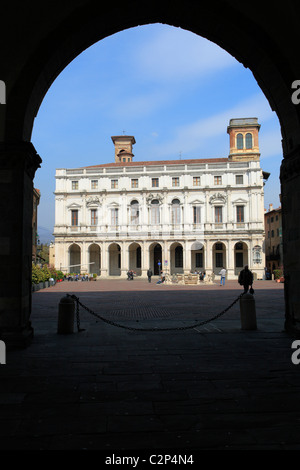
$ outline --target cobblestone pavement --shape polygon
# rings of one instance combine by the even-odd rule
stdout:
[[[150,284],[145,280],[130,281],[116,279],[91,282],[63,282],[49,288],[33,293],[32,323],[35,333],[33,342],[27,349],[19,351],[7,351],[6,364],[0,366],[0,449],[59,450],[101,450],[108,455],[114,450],[136,453],[144,449],[190,453],[202,450],[283,450],[300,449],[300,367],[291,361],[293,340],[284,330],[284,310],[283,285],[270,281],[255,281],[255,298],[257,330],[241,330],[239,302],[218,318],[203,325],[195,326],[219,314],[239,296],[241,290],[235,281],[228,281],[223,288],[218,283],[208,286],[157,285],[154,278]],[[74,294],[90,311],[80,307],[79,314],[82,331],[78,333],[75,321],[73,334],[57,335],[58,304],[65,293]],[[122,328],[102,320],[91,312],[112,322],[119,323]],[[160,331],[159,328],[173,328],[168,331]]]

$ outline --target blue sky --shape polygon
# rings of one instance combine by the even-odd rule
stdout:
[[[227,157],[229,152],[229,139],[227,128],[230,118],[257,117],[261,127],[259,135],[262,169],[272,174],[265,186],[265,208],[271,203],[276,207],[280,206],[279,197],[280,189],[279,174],[282,155],[280,126],[277,118],[250,71],[217,45],[188,31],[161,24],[154,24],[129,29],[103,39],[86,50],[64,69],[48,91],[36,117],[32,137],[32,142],[43,161],[42,167],[36,171],[34,186],[42,191],[38,214],[38,226],[53,231],[55,217],[54,210],[55,168],[72,168],[110,162],[114,161],[114,147],[110,136],[123,134],[134,135],[136,142],[133,149],[134,161],[173,159]]]

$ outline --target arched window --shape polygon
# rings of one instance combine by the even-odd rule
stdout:
[[[156,225],[160,223],[159,210],[159,201],[155,199],[156,200],[152,200],[151,205],[151,224]]]
[[[172,220],[172,224],[180,224],[180,202],[178,199],[174,199],[172,202],[172,211],[171,216]]]
[[[244,148],[243,141],[243,136],[240,132],[238,135],[237,133],[237,149],[242,149]]]
[[[130,207],[130,222],[132,225],[136,225],[139,224],[139,205],[138,201],[135,200],[131,202]]]
[[[252,141],[252,135],[251,133],[247,133],[246,136],[246,149],[252,149],[253,146]]]

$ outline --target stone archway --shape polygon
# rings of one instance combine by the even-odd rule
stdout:
[[[244,266],[249,263],[249,256],[248,247],[246,243],[244,242],[237,242],[234,246],[234,274],[237,276]]]
[[[120,276],[121,274],[121,249],[120,245],[116,243],[111,243],[108,249],[109,263],[109,276]]]
[[[129,246],[128,250],[129,266],[129,270],[133,270],[136,274],[137,276],[141,276],[141,267],[142,269],[141,260],[141,247],[139,243],[134,242]]]
[[[219,241],[214,243],[212,250],[212,261],[213,271],[215,274],[219,274],[220,270],[223,268],[227,269],[226,258],[226,247],[224,243]]]
[[[69,273],[76,273],[80,274],[81,270],[81,250],[79,245],[75,243],[69,247]]]
[[[174,242],[170,247],[170,274],[183,273],[184,271],[184,258],[183,247],[181,243],[177,242]]]
[[[101,251],[99,245],[98,245],[94,243],[89,246],[88,250],[89,258],[89,263],[87,268],[87,272],[91,274],[95,274],[100,275],[101,273]]]
[[[6,9],[5,20],[0,33],[1,46],[0,57],[2,80],[5,84],[6,96],[1,105],[0,120],[0,167],[1,173],[0,200],[2,217],[5,222],[0,229],[0,251],[2,271],[0,275],[2,314],[0,322],[0,337],[14,345],[22,346],[30,343],[33,333],[30,320],[31,300],[31,242],[32,196],[34,174],[41,163],[41,159],[30,141],[34,120],[44,96],[59,73],[81,52],[104,37],[133,26],[159,22],[187,29],[214,42],[226,50],[251,71],[279,119],[282,135],[283,160],[280,173],[283,223],[283,248],[287,329],[300,330],[300,294],[298,290],[300,275],[298,268],[300,260],[297,247],[299,235],[299,224],[297,211],[300,201],[297,190],[300,184],[300,108],[291,101],[292,83],[300,78],[300,65],[296,55],[291,52],[291,45],[297,44],[299,5],[296,1],[286,0],[284,7],[287,20],[283,23],[281,9],[270,9],[268,4],[261,4],[259,10],[250,8],[247,3],[215,0],[205,4],[198,2],[183,4],[178,0],[174,0],[171,9],[165,0],[147,3],[133,1],[118,5],[117,15],[114,5],[93,0],[70,3],[63,7],[59,2],[43,3],[33,0],[27,10],[16,12],[6,0],[2,6]],[[12,268],[19,273],[20,282],[16,289]],[[12,227],[9,234],[6,227]],[[25,26],[26,34],[21,33]]]

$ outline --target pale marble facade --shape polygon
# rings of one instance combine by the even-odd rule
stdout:
[[[248,264],[258,279],[263,278],[265,264],[264,243],[264,180],[268,175],[261,170],[258,140],[259,125],[256,118],[232,119],[227,129],[230,137],[230,152],[228,158],[133,162],[132,147],[136,140],[131,136],[112,136],[115,147],[115,159],[113,163],[70,169],[56,169],[55,209],[55,267],[65,272],[96,273],[102,277],[117,276],[125,277],[129,268],[145,278],[148,267],[157,275],[160,269],[171,274],[199,271],[218,274],[223,265],[227,270],[227,279],[235,279],[244,265]]]

